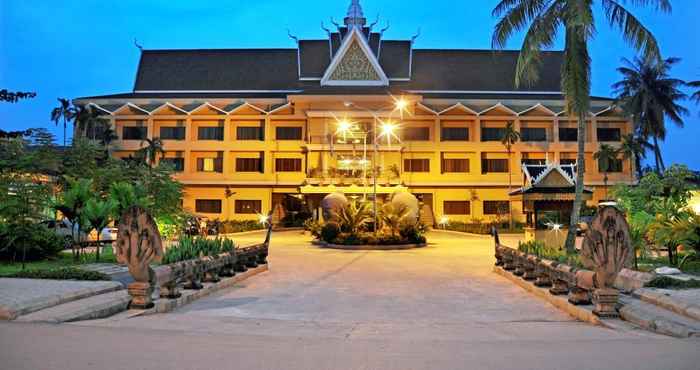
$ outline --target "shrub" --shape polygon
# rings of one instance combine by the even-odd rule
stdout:
[[[182,237],[177,245],[172,246],[165,251],[162,261],[163,264],[170,264],[183,261],[195,259],[206,256],[216,256],[223,253],[231,252],[235,250],[235,244],[231,239],[221,238],[210,239],[203,237]]]
[[[307,219],[304,223],[304,228],[305,230],[310,232],[312,236],[318,239],[321,235],[321,231],[322,227],[321,227],[320,223],[310,218],[311,219]]]
[[[401,238],[407,240],[412,243],[417,244],[422,244],[426,242],[425,234],[427,230],[427,226],[419,221],[415,223],[403,223],[399,230],[399,234]]]
[[[652,279],[652,280],[645,284],[645,287],[659,288],[664,289],[696,289],[700,288],[700,280],[695,279],[685,280],[676,279],[666,276],[659,276]]]
[[[73,267],[63,267],[59,268],[42,270],[24,270],[9,274],[3,277],[21,278],[40,279],[69,280],[83,280],[92,281],[111,280],[108,276],[100,272],[85,270]]]
[[[15,261],[21,261],[25,255],[25,261],[33,261],[40,260],[55,256],[63,250],[65,243],[62,237],[40,224],[17,224],[13,227],[4,223],[0,223],[0,260]]]
[[[266,227],[257,220],[228,220],[220,222],[219,233],[225,234],[241,232],[259,230]]]
[[[334,222],[328,222],[322,226],[320,235],[322,240],[326,242],[333,242],[337,238],[340,233],[340,228],[338,224]]]

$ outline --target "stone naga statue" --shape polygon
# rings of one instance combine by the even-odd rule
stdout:
[[[163,254],[162,241],[156,224],[152,217],[141,207],[134,206],[127,209],[121,217],[118,227],[118,233],[115,248],[118,263],[126,264],[130,273],[135,281],[128,286],[128,291],[132,298],[131,308],[145,309],[153,306],[151,296],[155,275],[150,266],[150,262],[160,261]]]
[[[587,268],[595,271],[594,283],[597,288],[611,288],[617,276],[622,269],[629,266],[632,260],[633,249],[631,243],[629,226],[622,212],[611,206],[606,206],[599,211],[590,224],[584,238],[580,255],[582,264]]]

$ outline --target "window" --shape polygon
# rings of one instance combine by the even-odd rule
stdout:
[[[236,132],[236,136],[237,140],[263,140],[262,128],[258,126],[249,127],[251,126],[238,126]]]
[[[160,127],[160,138],[163,140],[185,140],[185,126],[181,127]]]
[[[197,158],[197,172],[214,172],[223,173],[223,158]]]
[[[221,213],[222,209],[222,200],[216,200],[196,199],[195,202],[195,211],[199,213],[208,213],[217,214]]]
[[[262,212],[262,206],[260,200],[235,200],[235,213],[242,214],[258,214]]]
[[[469,159],[442,159],[442,173],[465,173],[469,172]]]
[[[302,140],[302,127],[276,127],[276,140]]]
[[[482,159],[482,173],[507,173],[509,170],[508,159]]]
[[[547,141],[547,137],[546,128],[521,128],[521,140],[524,142],[536,142]]]
[[[523,158],[521,162],[522,164],[529,165],[544,165],[546,164],[546,160],[544,159],[537,159]]]
[[[176,172],[180,172],[184,171],[184,158],[163,158],[160,160],[160,164],[161,163],[169,165],[174,168],[175,173]]]
[[[263,172],[261,166],[261,162],[260,158],[236,158],[235,168],[236,172]]]
[[[430,172],[430,159],[404,159],[404,172]]]
[[[209,140],[224,141],[224,128],[219,126],[215,127],[198,127],[198,140]]]
[[[617,142],[621,141],[621,130],[618,128],[597,128],[597,137],[598,141],[611,142]]]
[[[466,127],[442,127],[441,132],[441,141],[469,141],[469,129]]]
[[[446,215],[470,215],[470,201],[444,201],[443,206],[443,213]]]
[[[509,211],[509,201],[483,201],[483,211],[484,215],[498,215],[507,214]]]
[[[563,158],[559,161],[561,165],[576,165],[577,161],[576,159],[567,159]]]
[[[575,141],[573,142],[577,141],[578,129],[576,128],[565,128],[563,127],[559,129],[559,141],[568,142]]]
[[[501,141],[505,133],[505,128],[499,127],[483,127],[481,133],[481,141]]]
[[[301,172],[302,162],[301,158],[276,158],[275,161],[275,172]]]
[[[122,140],[145,140],[147,137],[147,127],[133,126],[129,126],[127,127],[123,127],[123,133]]]
[[[607,171],[609,173],[613,173],[622,172],[623,170],[623,162],[622,160],[618,158],[619,159],[613,159],[608,162],[608,166]],[[599,159],[598,164],[598,168],[601,173],[605,172],[601,162]]]
[[[430,127],[405,127],[402,132],[402,140],[407,141],[426,141],[430,140]]]

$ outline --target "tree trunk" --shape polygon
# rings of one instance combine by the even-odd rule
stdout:
[[[509,197],[512,190],[512,171],[511,167],[512,163],[511,156],[511,151],[509,147],[508,150],[508,158],[509,164],[508,162],[509,182]],[[513,212],[512,207],[512,202],[509,201],[509,226],[512,231],[514,228]]]
[[[571,215],[569,228],[565,243],[565,247],[567,254],[571,254],[575,252],[576,231],[578,224],[580,211],[583,199],[585,164],[585,149],[586,127],[586,112],[579,114],[578,122],[577,143],[577,154],[575,196]]]
[[[660,151],[660,147],[658,143],[658,140],[656,136],[653,137],[654,143],[654,145],[655,155],[657,159],[657,172],[660,174],[664,172],[665,171],[665,167],[662,156]]]

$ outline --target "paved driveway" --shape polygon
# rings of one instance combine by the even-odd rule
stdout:
[[[0,356],[8,369],[201,369],[224,368],[251,369],[554,369],[696,369],[698,341],[684,341],[633,330],[615,331],[576,321],[491,272],[493,260],[491,238],[436,232],[428,235],[431,245],[424,249],[405,251],[352,252],[319,249],[310,245],[308,238],[296,232],[282,232],[273,234],[269,272],[257,275],[240,286],[193,303],[172,313],[114,321],[110,319],[57,326],[30,324],[0,324]],[[262,241],[263,233],[240,239]],[[504,243],[514,245],[514,238],[504,237]]]

